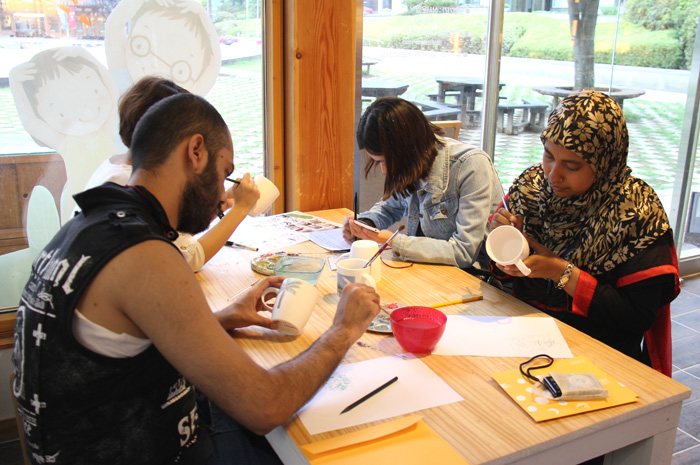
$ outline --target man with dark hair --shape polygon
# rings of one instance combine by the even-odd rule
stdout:
[[[199,284],[173,243],[178,230],[196,233],[209,224],[224,193],[223,181],[233,170],[233,147],[228,129],[218,112],[200,96],[182,93],[165,99],[150,108],[138,123],[132,143],[133,173],[127,188],[108,183],[75,196],[83,211],[60,230],[36,259],[18,309],[14,358],[16,375],[13,389],[33,463],[109,464],[206,463],[214,455],[209,433],[201,425],[193,385],[229,416],[256,434],[264,434],[285,421],[318,390],[379,311],[379,297],[371,287],[350,284],[343,293],[331,328],[297,358],[267,370],[257,365],[226,332],[235,328],[258,325],[274,329],[274,322],[260,315],[262,291],[269,286],[281,286],[282,277],[269,277],[220,312],[212,313]]]

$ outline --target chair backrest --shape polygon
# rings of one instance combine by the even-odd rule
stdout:
[[[449,138],[456,139],[458,138],[461,127],[461,121],[457,120],[446,120],[444,121],[430,121],[435,125],[441,128],[444,136]]]
[[[29,460],[25,442],[24,430],[21,419],[19,417],[16,399],[13,393],[14,391],[14,378],[15,374],[13,370],[10,375],[10,398],[11,396],[17,426],[18,434],[22,451],[23,461],[24,465],[31,465],[31,462]]]

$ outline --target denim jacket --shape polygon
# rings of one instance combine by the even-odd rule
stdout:
[[[406,234],[397,234],[391,245],[395,258],[407,261],[452,265],[467,269],[474,265],[485,270],[489,270],[488,261],[483,245],[488,232],[488,219],[502,200],[503,190],[496,172],[488,155],[480,149],[448,138],[440,138],[446,145],[441,147],[426,179],[422,181],[417,193],[405,198],[400,197],[377,202],[371,209],[357,217],[371,219],[379,229],[386,229],[403,218],[407,217]],[[419,221],[424,237],[416,237]]]

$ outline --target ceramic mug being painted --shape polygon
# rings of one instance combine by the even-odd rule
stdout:
[[[278,323],[278,331],[290,335],[296,335],[300,333],[308,321],[317,302],[319,295],[319,291],[311,284],[304,280],[296,278],[286,278],[280,288],[269,287],[263,291],[262,297],[262,301],[265,307],[272,312],[271,319]],[[270,294],[278,294],[273,306],[271,306],[265,301]]]
[[[491,232],[487,238],[486,243],[486,250],[490,258],[500,265],[516,265],[523,275],[528,276],[531,271],[522,261],[529,255],[530,248],[526,238],[518,229],[510,225],[505,225],[498,227]]]

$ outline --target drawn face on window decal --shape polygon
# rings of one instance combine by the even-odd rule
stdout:
[[[127,69],[134,82],[147,75],[155,75],[169,78],[190,91],[202,72],[204,65],[204,56],[201,45],[201,38],[198,31],[183,24],[183,27],[173,27],[173,20],[156,13],[146,13],[137,21],[129,35],[126,50],[126,57]]]
[[[85,67],[76,72],[72,72],[59,66],[55,78],[47,80],[37,90],[36,98],[37,102],[36,112],[47,124],[67,135],[78,136],[90,134],[100,130],[114,110],[113,98],[102,79],[95,70]]]

